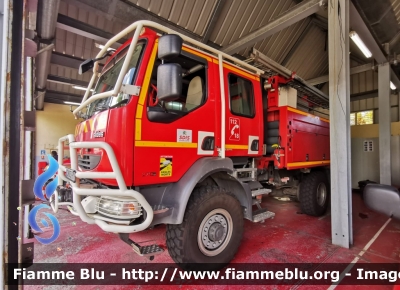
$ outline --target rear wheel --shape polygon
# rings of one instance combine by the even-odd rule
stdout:
[[[321,171],[314,171],[307,175],[307,176],[301,183],[299,195],[300,204],[302,212],[309,215],[314,216],[320,216],[324,214],[328,206],[329,202],[329,184],[328,179],[325,173]]]
[[[196,188],[193,192],[188,204],[182,224],[178,225],[167,225],[167,245],[169,253],[173,260],[183,268],[188,269],[198,268],[204,266],[208,269],[215,270],[223,267],[231,261],[236,253],[240,244],[243,232],[243,211],[241,206],[236,198],[220,188],[207,186]]]

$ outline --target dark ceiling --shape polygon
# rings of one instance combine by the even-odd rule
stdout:
[[[397,56],[400,52],[400,26],[398,21],[396,18],[396,13],[399,13],[397,6],[394,11],[394,3],[390,0],[352,0],[353,5],[354,4],[364,21],[369,27],[372,34],[377,42],[381,44],[388,44],[389,48],[389,52],[388,59],[393,61],[395,58],[397,61]],[[400,65],[392,64],[392,68],[400,79]]]

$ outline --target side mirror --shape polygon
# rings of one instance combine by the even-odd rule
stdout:
[[[172,101],[177,99],[181,96],[182,90],[182,70],[180,64],[171,63],[166,64],[162,64],[158,66],[157,77],[157,96],[160,101]]]
[[[159,38],[158,47],[158,58],[162,60],[166,60],[171,59],[180,55],[181,53],[183,40],[182,39],[179,35],[171,34],[166,34],[168,35],[164,35]]]
[[[92,59],[88,59],[86,60],[82,63],[80,64],[78,73],[81,75],[82,74],[86,72],[94,67],[94,60]]]

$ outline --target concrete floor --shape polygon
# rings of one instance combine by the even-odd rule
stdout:
[[[270,197],[264,197],[263,204],[276,214],[275,218],[268,220],[262,224],[245,221],[245,229],[242,243],[233,262],[238,263],[350,263],[385,223],[389,218],[371,211],[365,207],[359,194],[353,192],[353,211],[354,245],[350,250],[331,245],[331,223],[330,214],[317,218],[301,214],[298,203],[278,201]],[[57,215],[61,226],[61,235],[53,244],[45,245],[35,242],[34,262],[69,263],[173,263],[167,250],[152,261],[137,255],[124,243],[120,241],[116,234],[103,232],[98,226],[85,224],[78,218],[61,209]],[[392,220],[359,261],[370,263],[377,262],[400,263],[400,222]],[[166,250],[165,233],[165,226],[159,226],[151,230],[131,235],[131,238],[140,244],[159,244]],[[47,286],[25,286],[24,289],[127,289],[144,288],[147,286]],[[194,286],[195,290],[207,287],[207,289],[242,289],[244,286]],[[327,289],[328,286],[295,285],[278,288]],[[365,289],[367,286],[339,286],[335,289]],[[278,286],[248,286],[252,289],[276,289]],[[392,286],[373,286],[373,289],[392,289]],[[173,288],[169,286],[155,286],[162,289]],[[149,285],[150,289],[156,287]]]

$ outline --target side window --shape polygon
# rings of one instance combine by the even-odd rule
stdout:
[[[254,101],[253,84],[248,80],[238,76],[231,74],[230,73],[228,77],[229,83],[230,109],[233,114],[248,117],[253,117],[255,112],[254,107]]]
[[[173,101],[165,102],[158,102],[156,97],[157,79],[157,69],[161,62],[160,60],[156,60],[152,74],[151,83],[148,96],[148,103],[149,107],[148,111],[153,112],[148,115],[150,121],[159,122],[170,122],[193,111],[205,103],[207,98],[206,74],[207,64],[206,60],[186,52],[182,50],[182,54],[177,57],[165,62],[178,63],[182,68],[182,92],[180,97]],[[168,113],[173,114],[174,118],[165,116],[161,118],[159,113],[156,118],[154,112],[161,110],[166,114]]]

